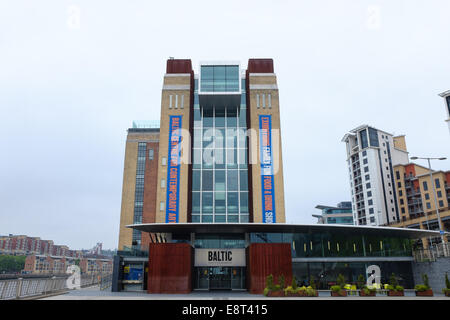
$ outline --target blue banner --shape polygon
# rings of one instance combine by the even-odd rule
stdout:
[[[167,187],[166,212],[166,223],[178,223],[179,217],[179,191],[180,169],[181,147],[180,148],[181,136],[181,130],[182,116],[170,116],[169,125],[169,134],[168,157]]]
[[[273,166],[272,145],[271,129],[272,129],[271,115],[259,115],[260,149],[261,180],[262,196],[262,215],[263,223],[276,223],[275,198],[274,177]]]

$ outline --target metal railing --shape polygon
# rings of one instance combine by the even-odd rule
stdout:
[[[438,243],[440,244],[435,244],[430,247],[431,248],[425,249],[418,249],[413,251],[414,260],[417,262],[432,262],[436,261],[437,258],[444,257],[450,257],[450,244],[448,243]]]
[[[22,299],[31,298],[36,298],[50,294],[67,291],[71,290],[67,286],[67,280],[69,276],[45,278],[20,278],[16,279],[0,280],[0,300]],[[81,288],[87,287],[95,285],[100,285],[101,290],[104,290],[110,287],[112,282],[112,274],[97,274],[87,275],[83,274],[80,279],[80,284]]]

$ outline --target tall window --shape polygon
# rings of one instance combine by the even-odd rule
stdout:
[[[143,206],[144,188],[144,179],[145,171],[146,155],[147,155],[145,142],[138,142],[138,148],[137,165],[136,174],[135,191],[134,214],[133,223],[136,224],[142,223]],[[133,240],[133,247],[139,247],[141,240],[141,232],[137,230],[133,229],[132,242]]]
[[[229,106],[201,107],[197,101],[198,92],[194,91],[194,122],[193,145],[192,206],[191,210],[192,222],[219,223],[232,222],[230,223],[248,222],[249,216],[248,182],[247,133],[245,91],[240,106]]]
[[[368,147],[368,143],[367,132],[366,130],[362,130],[361,132],[360,130],[361,144],[361,148],[363,149]]]

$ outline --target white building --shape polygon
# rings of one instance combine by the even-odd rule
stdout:
[[[346,142],[347,152],[347,160],[349,171],[349,176],[351,189],[353,218],[356,225],[385,225],[399,221],[399,215],[395,189],[396,187],[394,178],[393,167],[398,164],[405,164],[409,163],[404,136],[399,136],[395,137],[391,134],[366,125],[363,125],[352,130],[343,137],[342,142]]]
[[[443,98],[444,98],[446,109],[447,114],[447,118],[445,121],[447,122],[449,129],[449,133],[450,131],[450,90],[444,92],[440,94],[439,95]]]

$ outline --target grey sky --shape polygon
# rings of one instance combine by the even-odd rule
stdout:
[[[159,119],[162,81],[168,56],[191,59],[196,70],[200,60],[240,60],[245,69],[249,58],[273,58],[280,92],[287,223],[316,223],[311,216],[317,203],[333,205],[342,200],[351,200],[346,163],[345,146],[340,140],[349,130],[366,123],[395,134],[405,134],[410,155],[450,157],[450,137],[446,123],[444,104],[438,93],[450,89],[450,1],[349,1],[179,1],[43,0],[37,1],[3,0],[0,6],[0,234],[10,233],[37,236],[76,248],[89,248],[100,240],[106,248],[117,248],[126,132],[135,119]],[[450,169],[448,160],[434,163],[436,169]],[[79,27],[73,19],[78,9],[80,13]]]

